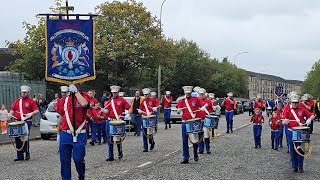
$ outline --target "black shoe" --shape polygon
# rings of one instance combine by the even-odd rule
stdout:
[[[199,156],[197,155],[198,156],[194,156],[194,160],[197,161],[199,160]]]
[[[274,150],[278,151],[277,147],[276,149],[275,147]]]
[[[30,153],[26,153],[25,160],[29,160],[30,158]]]
[[[103,144],[106,144],[107,142],[108,141],[104,141]]]
[[[304,173],[303,167],[299,167],[298,170],[299,173]]]
[[[271,147],[271,149],[274,149],[274,147]]]
[[[294,173],[298,172],[298,168],[295,168],[291,171]]]
[[[184,160],[179,163],[183,164],[188,164],[190,162],[188,160]]]
[[[253,147],[256,148],[258,148],[258,146]]]
[[[233,130],[231,130],[231,133],[233,133]]]
[[[229,134],[229,131],[225,132]]]
[[[14,161],[24,161],[24,159],[20,159],[16,158],[18,159],[14,159]]]
[[[169,124],[169,128],[171,128],[171,124]]]
[[[204,151],[199,151],[198,154],[204,154]]]
[[[283,148],[283,145],[280,145],[280,148]]]
[[[261,145],[258,145],[259,148],[261,148]]]
[[[165,125],[165,129],[168,129],[167,125],[166,127]]]
[[[207,154],[211,154],[211,151],[209,150],[207,150]]]
[[[148,152],[148,150],[146,149],[144,149],[143,152]]]
[[[107,159],[105,160],[107,161],[114,161],[114,158],[109,158]]]
[[[156,142],[153,142],[150,147],[151,152],[154,148],[155,144],[155,143]]]
[[[36,125],[34,125],[34,127],[39,127]]]
[[[123,156],[123,152],[121,151],[118,156],[118,157],[120,160]]]
[[[101,145],[101,142],[99,142],[98,145]]]
[[[134,135],[135,136],[138,134],[135,132]]]
[[[93,147],[95,143],[93,142],[89,142],[89,145],[90,143]]]

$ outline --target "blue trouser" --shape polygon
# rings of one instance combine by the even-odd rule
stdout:
[[[92,130],[93,128],[93,121],[90,119],[88,119],[87,130],[86,128],[87,134],[87,138],[89,138],[90,133],[89,135],[90,132],[90,128],[91,130],[91,136],[93,132]]]
[[[294,149],[293,143],[295,142],[292,142],[292,131],[289,131],[288,129],[287,137],[288,135],[289,145],[289,150],[291,161],[292,168],[296,168],[300,167],[303,168],[303,165],[304,157],[297,154],[297,153]],[[305,154],[304,153],[301,148],[297,147],[301,145],[301,143],[295,143],[296,146],[298,150],[301,154]]]
[[[133,123],[135,130],[136,133],[140,135],[141,131],[141,120],[142,122],[141,117],[141,115],[139,114],[132,114],[131,116],[131,120]]]
[[[289,144],[290,138],[288,137],[289,135],[287,134],[291,132],[289,131],[287,125],[285,125],[284,128],[286,136],[286,140],[288,151],[289,149]],[[292,138],[291,137],[291,139],[292,139]]]
[[[103,120],[101,126],[102,132],[102,136],[105,144],[107,141],[106,127],[106,120]]]
[[[183,149],[183,160],[189,160],[189,151],[188,140],[188,136],[186,130],[186,125],[184,121],[182,123],[182,133]],[[193,150],[194,156],[198,156],[197,155],[198,144],[193,144]]]
[[[166,127],[169,123],[170,126],[171,116],[171,109],[164,109],[164,119],[165,125]]]
[[[17,151],[17,159],[24,159],[24,154],[22,153],[29,153],[29,148],[30,150],[29,145],[30,147],[29,138],[31,128],[32,122],[33,121],[29,120],[27,121],[26,122],[28,126],[29,133],[28,135],[28,139],[25,143],[24,147],[21,151]],[[23,143],[22,142],[20,137],[16,137],[18,138],[15,138],[15,142],[16,146],[17,149],[21,148]]]
[[[199,152],[203,153],[204,151],[204,144],[206,148],[206,151],[209,151],[210,149],[210,139],[208,138],[204,138],[204,132],[200,132],[202,133],[199,133],[199,139],[203,137],[203,141],[200,142],[198,146],[199,146]],[[202,122],[202,127],[204,124],[204,122]],[[213,132],[213,129],[212,130]]]
[[[279,146],[279,131],[277,130],[272,130],[271,133],[272,149],[276,149],[277,150]]]
[[[35,120],[34,123],[35,126],[38,126],[41,118],[41,113],[39,112],[35,114],[34,119]]]
[[[92,134],[92,142],[95,142],[98,137],[98,142],[101,143],[101,133],[102,123],[93,122],[95,123],[93,123]]]
[[[260,125],[253,125],[254,140],[255,146],[256,146],[260,145],[261,147],[261,138],[262,126]]]
[[[85,133],[78,134],[77,141],[78,142],[73,143],[73,136],[65,131],[61,131],[60,134],[60,147],[59,145],[60,160],[61,172],[62,180],[71,180],[71,156],[73,156],[73,158],[77,172],[78,172],[78,178],[79,180],[83,180],[85,177],[85,162],[84,158],[86,153],[85,152],[85,143],[87,138]]]
[[[283,144],[283,137],[284,129],[284,125],[281,125],[279,129],[279,145],[282,146]]]
[[[232,132],[233,128],[233,121],[234,111],[225,111],[226,120],[227,124],[227,131],[228,133],[230,129]]]
[[[113,148],[113,144],[110,142],[113,142],[113,138],[110,136],[109,131],[110,133],[109,128],[109,124],[110,120],[106,120],[106,129],[105,129],[107,137],[108,151],[108,158],[114,158]],[[122,153],[122,148],[121,144],[117,144],[118,152],[119,155],[120,153],[121,151]]]
[[[142,138],[143,136],[143,146],[144,150],[148,150],[148,139],[149,139],[149,144],[153,144],[154,143],[154,139],[153,136],[149,138],[148,138],[147,137],[147,128],[142,128],[143,134]]]

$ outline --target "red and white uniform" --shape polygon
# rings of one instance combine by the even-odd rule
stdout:
[[[275,117],[274,118],[273,114],[270,120],[270,126],[272,130],[279,130],[280,126],[280,121],[281,121],[279,116]]]
[[[33,111],[38,110],[38,108],[35,101],[33,99],[29,98],[25,98],[20,97],[19,99],[15,100],[11,107],[11,110],[14,111],[13,117],[14,116],[19,121],[21,121],[21,115],[20,113],[22,113],[24,115],[29,114],[27,113],[35,112]],[[20,111],[20,105],[19,107],[20,99],[22,98],[22,112],[21,112]],[[33,118],[31,117],[28,119],[26,120],[30,120]]]
[[[115,97],[106,102],[104,107],[108,110],[108,117],[112,119],[116,119],[117,118],[116,113],[120,119],[122,113],[129,109],[131,107],[128,103],[124,98],[117,96],[119,97]],[[114,112],[112,105],[112,101],[113,101],[116,112]]]
[[[260,114],[258,115],[254,114],[251,118],[251,122],[252,122],[257,125],[261,125],[263,123],[264,119],[264,117]]]
[[[142,103],[140,105],[139,110],[140,108],[143,112],[142,115],[146,116],[147,111],[145,106],[147,106],[148,111],[152,114],[153,114],[153,109],[151,108],[156,107],[159,105],[157,101],[156,102],[154,98],[147,98],[149,99],[144,99]]]
[[[254,101],[254,109],[259,108],[261,111],[263,108],[263,102],[260,98],[257,102],[257,100]]]
[[[204,102],[200,102],[202,101],[197,97],[186,97],[187,101],[193,114],[197,114],[196,113],[195,111],[202,107],[204,104]],[[184,98],[180,100],[177,105],[177,108],[183,108],[182,111],[182,121],[188,120],[193,118],[189,111],[185,102],[185,98]]]
[[[101,123],[103,119],[104,120],[108,118],[108,117],[106,113],[102,112],[102,109],[100,108],[93,108],[95,109],[91,110],[91,116],[93,120],[94,123]],[[102,116],[104,118],[101,118]],[[100,115],[101,117],[99,117]]]
[[[304,123],[304,118],[306,117],[307,119],[311,117],[312,113],[311,113],[305,108],[303,108],[299,106],[298,107],[293,109],[298,118],[298,121],[299,119],[300,123]],[[288,128],[290,129],[294,127],[299,126],[299,125],[291,111],[291,108],[289,107],[284,111],[283,118],[285,119],[289,119],[289,121]]]
[[[224,104],[226,112],[227,111],[233,111],[234,109],[234,104],[231,104],[231,102],[236,103],[234,99],[230,98],[226,98],[228,99],[225,99],[223,104]]]
[[[80,103],[78,101],[76,97],[74,98],[75,112],[75,116],[76,124],[74,127],[73,121],[73,117],[72,98],[71,96],[68,96],[67,109],[71,123],[72,123],[74,129],[77,129],[86,119],[86,115],[88,107],[89,109],[89,105],[86,107],[82,107]],[[56,111],[61,115],[61,119],[60,130],[70,130],[67,122],[66,115],[64,110],[65,100],[66,102],[66,97],[62,97],[57,103],[56,106]],[[86,129],[86,124],[85,124],[82,129]]]
[[[170,96],[167,96],[163,97],[161,101],[162,101],[165,109],[171,109],[171,104],[173,100],[174,99]]]
[[[210,114],[211,113],[214,111],[212,105],[212,101],[210,99],[206,98],[202,99],[200,97],[201,104],[207,104],[208,106],[206,107],[207,111],[208,112],[204,111],[198,111],[197,113],[197,117],[203,119],[205,119],[206,115],[208,115],[207,112]]]

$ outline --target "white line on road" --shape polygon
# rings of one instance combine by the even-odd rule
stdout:
[[[137,168],[143,167],[147,165],[153,163],[150,161],[148,162],[147,162],[136,167],[139,167]]]
[[[164,157],[166,157],[170,156],[170,155],[175,153],[179,151],[180,150],[175,150],[177,151],[174,151],[170,153],[165,155]]]

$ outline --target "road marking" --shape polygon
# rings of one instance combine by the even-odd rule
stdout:
[[[165,155],[164,157],[167,157],[181,150],[177,150],[175,151],[174,151],[170,153]]]
[[[136,167],[139,167],[137,168],[143,167],[147,165],[153,163],[150,161],[148,162],[147,162]]]

